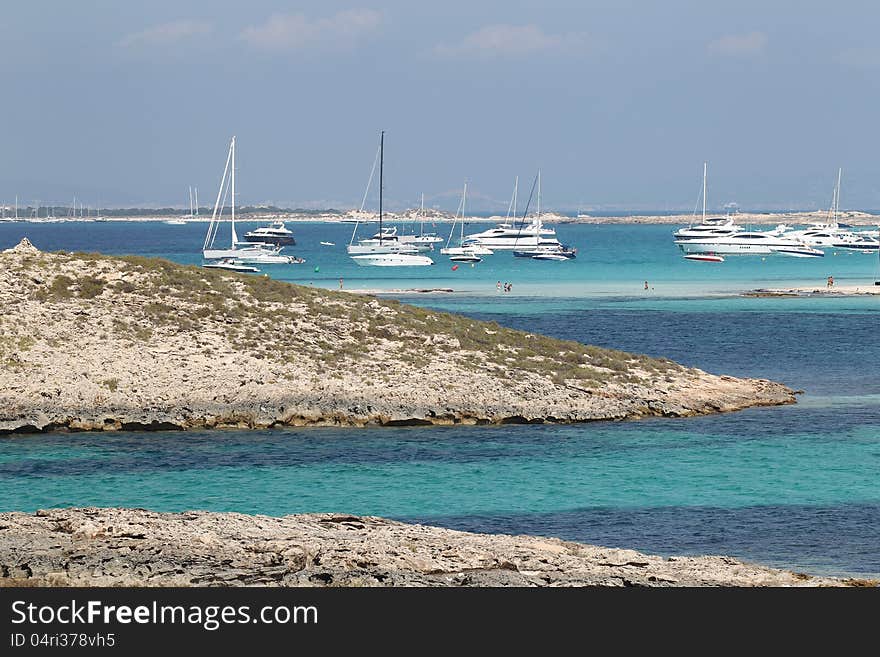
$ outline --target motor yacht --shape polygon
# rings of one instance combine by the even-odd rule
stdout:
[[[729,235],[675,240],[675,242],[684,253],[707,253],[731,255],[762,255],[778,253],[793,255],[795,251],[817,255],[822,252],[807,245],[794,238],[783,236],[787,226],[781,225],[774,229],[767,231],[739,231]]]
[[[262,243],[278,245],[293,245],[296,243],[292,231],[286,228],[284,222],[280,221],[273,221],[270,225],[259,227],[244,234],[244,238],[245,242],[258,243]]]
[[[508,250],[521,249],[538,246],[539,240],[546,241],[554,241],[559,244],[556,238],[554,229],[544,227],[538,220],[534,220],[524,225],[505,222],[485,231],[468,235],[465,239],[474,240],[493,250]]]

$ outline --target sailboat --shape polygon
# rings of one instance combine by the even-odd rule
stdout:
[[[424,233],[425,210],[424,205],[424,194],[422,193],[421,198],[421,202],[419,215],[420,219],[419,226],[419,233],[411,235],[407,234],[401,235],[397,237],[401,244],[407,244],[415,246],[420,251],[433,251],[434,245],[443,241],[436,233]]]
[[[492,255],[493,251],[476,240],[470,239],[466,239],[463,232],[464,228],[464,215],[466,202],[467,186],[467,182],[465,182],[461,199],[452,224],[446,247],[441,249],[441,254],[450,256],[450,261],[461,262],[469,262],[473,263],[482,261],[481,255]],[[450,246],[455,230],[455,224],[460,221],[461,222],[459,242],[459,246],[453,247]]]
[[[533,224],[536,228],[536,234],[537,238],[535,244],[530,244],[531,238],[528,246],[520,247],[515,245],[513,252],[514,257],[527,257],[538,260],[561,261],[572,259],[576,257],[576,250],[560,243],[556,236],[543,236],[542,231],[541,206],[541,171],[539,170],[536,177],[537,189],[537,212]],[[526,212],[522,219],[525,220]],[[527,202],[526,213],[528,208]]]
[[[284,264],[298,262],[294,257],[280,255],[281,248],[272,245],[243,242],[239,241],[235,228],[235,136],[231,140],[226,163],[203,247],[203,257],[207,260],[233,259],[238,263]],[[215,242],[221,221],[223,208],[226,204],[227,194],[231,197],[230,207],[231,237],[229,248],[215,248]]]
[[[187,189],[189,189],[189,203],[190,207],[189,220],[194,220],[193,209],[193,190],[191,186]],[[171,225],[185,225],[187,221],[183,218],[175,218],[164,221],[164,223]]]
[[[357,224],[352,236],[352,243],[347,247],[347,251],[354,262],[361,266],[425,266],[435,264],[431,258],[417,254],[417,248],[412,245],[402,244],[389,232],[383,230],[384,144],[384,130],[380,134],[379,157],[379,232],[372,240],[361,240],[357,245],[353,244],[357,229]]]
[[[499,224],[495,227],[479,233],[468,235],[467,238],[475,240],[484,246],[497,250],[501,249],[506,250],[522,249],[531,246],[536,246],[543,239],[555,239],[555,229],[539,226],[534,220],[526,225],[524,213],[521,223],[517,224],[515,208],[518,183],[518,177],[515,183],[513,204],[514,209],[513,216],[513,223],[506,221]]]
[[[702,202],[702,218],[700,224],[694,225],[692,220],[688,226],[675,231],[674,238],[679,241],[684,240],[720,237],[726,237],[743,230],[741,226],[735,224],[731,216],[706,218],[707,184],[707,169],[708,163],[704,161],[700,198]],[[696,205],[692,217],[696,217]]]

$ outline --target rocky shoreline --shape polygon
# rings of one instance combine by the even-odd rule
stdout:
[[[110,430],[236,428],[323,425],[337,426],[557,422],[630,419],[652,416],[680,417],[795,402],[794,391],[776,382],[714,375],[658,358],[587,346],[369,296],[294,285],[259,276],[212,271],[151,258],[42,253],[25,240],[0,256],[0,433],[60,430]]]
[[[159,513],[141,509],[75,508],[38,511],[34,514],[0,512],[0,586],[609,586],[667,587],[672,586],[876,586],[878,582],[813,576],[754,565],[724,556],[662,557],[541,537],[477,534],[383,519],[339,514],[308,514],[280,517],[211,512]]]
[[[791,288],[763,288],[751,290],[742,293],[743,296],[756,297],[834,297],[857,296],[875,296],[880,295],[880,282],[876,284],[867,283],[862,285],[835,285],[831,287],[803,286]]]

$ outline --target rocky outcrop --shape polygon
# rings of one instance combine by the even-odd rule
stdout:
[[[810,586],[876,583],[816,577],[763,567],[720,556],[663,557],[532,536],[486,535],[397,522],[380,518],[332,514],[291,515],[279,518],[228,513],[191,512],[172,514],[133,509],[83,508],[0,514],[0,585],[71,586],[652,586]]]
[[[367,296],[287,284],[264,277],[213,271],[150,258],[41,253],[26,241],[0,254],[0,431],[172,429],[325,425],[568,422],[662,416],[678,417],[794,402],[793,391],[768,380],[717,376],[665,360],[582,345]]]

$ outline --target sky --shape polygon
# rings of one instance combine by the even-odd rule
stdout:
[[[238,203],[317,208],[360,206],[382,129],[385,133],[385,200],[391,208],[416,206],[422,192],[428,206],[454,210],[467,180],[469,210],[505,210],[517,175],[522,200],[539,168],[542,172],[542,207],[561,210],[694,210],[705,160],[708,164],[708,206],[715,211],[735,202],[741,210],[829,208],[838,167],[842,167],[841,209],[880,209],[880,165],[876,149],[880,83],[879,4],[865,1],[683,0],[390,1],[168,0],[134,3],[107,0],[5,2],[2,14],[0,202],[69,204],[73,196],[91,206],[188,206],[188,186],[198,186],[201,206],[213,205],[231,136],[236,134]],[[376,208],[375,183],[366,208]]]

